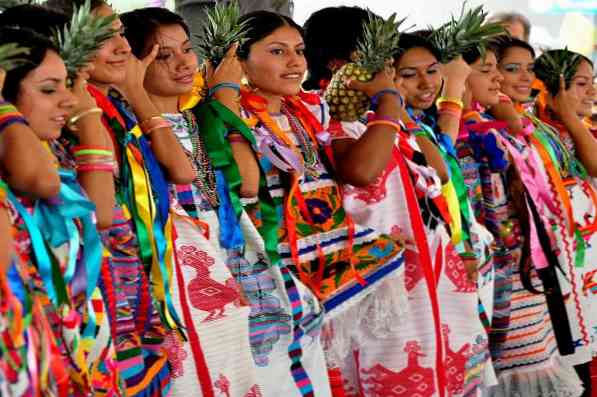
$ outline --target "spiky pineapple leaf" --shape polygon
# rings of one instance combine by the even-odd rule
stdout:
[[[53,39],[60,52],[60,54],[66,65],[69,77],[73,79],[84,65],[90,62],[94,54],[101,46],[103,42],[111,38],[117,31],[112,27],[112,23],[117,19],[117,15],[103,16],[97,16],[91,13],[90,0],[86,0],[80,7],[76,7],[69,25],[65,26],[62,30],[56,29],[54,33]]]
[[[546,51],[535,62],[535,71],[537,78],[542,81],[552,96],[558,95],[560,88],[560,76],[563,75],[566,84],[566,88],[569,88],[572,80],[577,71],[582,58],[580,55],[571,51],[566,47],[565,49]]]
[[[400,27],[407,18],[397,20],[397,13],[393,14],[386,20],[377,16],[369,10],[368,21],[363,26],[363,36],[357,41],[355,63],[362,67],[373,74],[384,69],[387,60],[391,60],[399,47],[400,31]]]
[[[21,56],[28,55],[30,51],[28,48],[19,47],[17,43],[8,43],[0,45],[0,69],[3,69],[5,71],[9,71],[22,65],[28,61]]]
[[[242,42],[246,35],[249,20],[239,23],[241,16],[240,8],[237,2],[232,2],[229,4],[218,4],[214,7],[206,12],[207,16],[207,22],[203,27],[201,33],[197,35],[197,53],[200,59],[204,60],[208,60],[215,66],[219,65],[229,49],[235,42]]]
[[[508,31],[499,23],[486,23],[488,14],[482,6],[472,9],[466,10],[466,2],[464,2],[460,15],[457,19],[452,15],[450,21],[433,31],[429,38],[431,42],[437,49],[440,55],[440,62],[445,64],[455,59],[463,53],[476,48],[483,58],[489,42],[499,36],[506,35]]]

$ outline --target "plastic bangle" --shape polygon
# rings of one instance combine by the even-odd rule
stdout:
[[[148,136],[152,134],[154,132],[153,131],[157,130],[171,127],[171,123],[165,120],[163,122],[157,123],[147,130],[143,131],[144,134]]]
[[[387,95],[393,95],[397,97],[399,99],[401,108],[403,105],[403,100],[401,95],[399,91],[395,89],[385,89],[378,92],[371,97],[371,109],[376,110],[380,101],[382,96]]]
[[[67,127],[71,130],[73,131],[77,131],[76,123],[80,120],[86,116],[93,114],[102,114],[103,110],[97,107],[95,107],[84,111],[70,118],[67,123]]]
[[[88,147],[90,148],[75,147],[73,151],[73,155],[76,157],[91,155],[104,156],[113,156],[113,152],[109,150],[102,148],[94,148]]]
[[[396,124],[400,125],[400,121],[396,119],[390,117],[382,116],[375,114],[374,114],[368,118],[368,122],[383,120],[392,122]]]
[[[375,120],[370,122],[369,123],[368,121],[367,126],[370,127],[377,125],[384,125],[392,127],[398,131],[398,132],[401,131],[401,126],[398,124],[391,121],[383,120]]]
[[[462,112],[459,110],[445,109],[443,109],[438,112],[440,116],[441,115],[449,115],[454,117],[460,119],[462,115]]]
[[[208,90],[208,97],[212,97],[215,93],[221,89],[228,88],[234,89],[237,93],[238,94],[240,94],[240,85],[235,83],[223,82],[217,84],[213,87]]]
[[[499,103],[504,103],[511,104],[513,103],[511,98],[507,95],[503,93],[500,92],[498,95],[499,101]]]
[[[228,134],[227,138],[230,143],[247,143],[246,139],[240,134],[236,133],[232,133]]]
[[[111,164],[106,163],[102,164],[88,164],[77,166],[76,169],[79,172],[92,172],[97,171],[110,172],[114,172],[115,168],[114,164]]]
[[[450,103],[454,104],[458,106],[462,109],[464,106],[463,102],[460,98],[450,97],[439,97],[436,102],[436,104],[439,108],[441,104],[446,103]]]

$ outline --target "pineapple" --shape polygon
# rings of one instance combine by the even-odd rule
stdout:
[[[239,20],[241,16],[240,8],[237,2],[233,2],[228,5],[218,3],[214,8],[207,12],[207,23],[203,28],[201,34],[197,36],[197,53],[200,59],[210,61],[214,68],[218,66],[231,46],[237,42],[241,42],[246,34],[247,24],[248,20],[239,24]]]
[[[5,71],[9,71],[20,66],[28,61],[20,56],[29,54],[29,49],[20,47],[14,43],[7,43],[0,46],[0,69]]]
[[[343,65],[334,75],[324,95],[325,100],[329,103],[331,117],[343,121],[355,121],[369,109],[370,100],[365,93],[347,88],[344,82],[349,79],[365,82],[371,81],[375,74],[383,70],[388,60],[392,60],[397,50],[400,36],[399,28],[405,19],[397,21],[395,12],[387,21],[370,12],[368,21],[363,25],[363,35],[357,44],[354,61]]]
[[[451,20],[436,30],[432,32],[429,38],[432,43],[440,53],[440,62],[446,64],[455,59],[463,53],[476,47],[482,56],[484,56],[486,48],[490,41],[499,36],[507,34],[503,26],[498,23],[485,23],[488,13],[480,6],[471,10],[465,11],[466,7],[466,1],[463,5],[460,17],[456,20],[453,15]]]
[[[565,49],[547,51],[538,58],[535,63],[535,72],[538,79],[542,81],[551,95],[556,96],[560,89],[560,75],[563,75],[566,84],[566,88],[570,88],[570,83],[575,74],[582,59],[580,55],[565,48]]]
[[[79,70],[86,64],[90,62],[94,54],[101,46],[103,42],[111,38],[117,31],[111,26],[118,16],[114,15],[104,17],[96,16],[91,13],[90,4],[90,0],[86,0],[84,4],[75,9],[70,24],[64,27],[62,31],[55,29],[53,40],[56,46],[59,48],[60,54],[66,65],[69,77],[71,80],[75,78]]]

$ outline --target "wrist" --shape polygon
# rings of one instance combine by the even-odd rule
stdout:
[[[448,80],[443,91],[443,96],[449,97],[453,97],[462,98],[466,89],[465,81],[452,81]]]
[[[392,103],[387,101],[395,101],[401,108],[403,105],[403,100],[398,89],[383,89],[377,92],[371,96],[371,108],[374,112],[378,108],[381,101],[388,103]]]

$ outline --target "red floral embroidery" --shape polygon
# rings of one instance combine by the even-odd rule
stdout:
[[[222,374],[220,374],[218,379],[214,382],[214,387],[220,391],[225,397],[231,397],[230,390],[230,382],[227,377]]]
[[[410,341],[406,343],[404,351],[408,353],[408,357],[407,366],[399,372],[395,372],[388,369],[379,364],[368,370],[363,370],[363,385],[367,391],[367,395],[373,397],[430,397],[434,395],[435,391],[434,372],[432,368],[425,368],[419,365],[419,358],[423,356],[420,346],[417,341]]]
[[[454,248],[452,244],[448,244],[446,252],[445,273],[448,278],[456,286],[456,291],[465,293],[472,292],[476,292],[476,284],[469,280],[462,260]]]
[[[168,360],[170,364],[171,368],[171,374],[172,378],[178,378],[184,376],[184,368],[183,361],[187,358],[188,354],[183,347],[183,343],[179,339],[177,335],[173,332],[169,332],[166,336],[162,345],[164,349],[167,353]]]
[[[449,339],[450,330],[448,325],[442,325],[442,333],[444,337],[446,357],[445,364],[447,387],[449,395],[462,394],[464,389],[465,373],[465,367],[470,355],[471,347],[468,343],[464,345],[457,351],[452,350],[450,346]]]
[[[407,291],[411,291],[423,278],[423,273],[421,269],[421,265],[418,258],[418,253],[412,250],[407,249],[404,253],[405,279],[405,284]]]
[[[395,167],[395,164],[390,164],[383,172],[380,176],[375,179],[376,180],[367,186],[368,187],[359,188],[347,185],[346,188],[346,194],[353,196],[359,200],[369,204],[377,203],[383,201],[387,195],[386,183],[390,174]]]
[[[240,297],[236,282],[232,279],[227,280],[226,284],[222,284],[211,278],[209,268],[214,265],[215,260],[206,253],[192,246],[186,246],[182,245],[177,251],[178,256],[182,264],[188,266],[193,267],[197,272],[197,276],[187,284],[188,293],[191,304],[196,309],[208,312],[209,314],[203,321],[205,322],[217,320],[225,317],[225,306],[231,303],[238,304]]]

